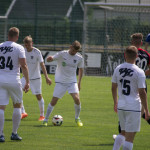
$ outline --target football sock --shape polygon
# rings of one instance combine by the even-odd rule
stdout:
[[[21,108],[14,108],[12,119],[13,123],[13,128],[12,132],[15,134],[17,134],[17,131],[20,123],[21,117]]]
[[[38,100],[39,107],[40,111],[40,116],[44,116],[44,99],[43,98],[40,100]]]
[[[79,105],[75,104],[74,103],[75,113],[75,119],[78,119],[80,114],[81,106],[81,102]]]
[[[4,110],[0,109],[0,136],[3,135],[4,122]]]
[[[50,115],[54,108],[54,106],[53,106],[49,103],[45,117],[44,121],[48,121]]]
[[[25,113],[25,109],[22,101],[21,113]]]
[[[123,150],[132,150],[133,146],[133,143],[126,141],[125,141],[123,145]]]
[[[117,136],[114,143],[113,150],[119,150],[122,145],[123,145],[125,141],[125,137],[119,134],[118,136],[117,134]]]

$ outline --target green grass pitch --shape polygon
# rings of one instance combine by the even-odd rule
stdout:
[[[65,95],[56,105],[49,120],[48,127],[43,127],[41,122],[38,121],[39,115],[39,110],[38,103],[34,95],[32,95],[30,90],[27,94],[24,94],[24,104],[28,117],[22,120],[18,131],[19,135],[24,139],[20,142],[12,141],[11,142],[10,137],[12,130],[12,113],[13,109],[11,100],[5,111],[5,116],[4,131],[6,142],[4,143],[0,143],[0,150],[17,150],[15,149],[24,150],[111,150],[114,142],[111,135],[118,133],[117,128],[118,119],[117,114],[114,113],[113,108],[113,102],[111,94],[111,78],[107,77],[92,77],[84,76],[82,82],[80,96],[82,105],[82,109],[80,115],[82,122],[83,120],[84,126],[82,127],[77,127],[74,118],[74,104],[71,97],[67,92]],[[134,142],[133,150],[150,150],[149,140],[150,136],[149,131],[150,127],[147,122],[142,119],[141,124],[141,132],[136,135]],[[45,102],[45,114],[47,109],[48,103],[50,102],[55,84],[54,81],[54,75],[49,75],[54,83],[50,86],[46,85],[44,77],[42,76],[43,80],[42,85],[42,92]],[[64,121],[62,126],[53,126],[51,121],[53,116],[57,114],[63,115]],[[149,78],[147,81],[148,85],[148,89],[150,89]],[[148,91],[148,102],[150,98]]]

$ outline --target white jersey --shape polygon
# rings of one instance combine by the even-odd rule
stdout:
[[[25,51],[23,47],[23,46],[20,45],[14,42],[10,41],[6,41],[6,42],[0,44],[0,82],[7,83],[13,83],[20,82],[20,71],[19,58],[25,58]]]
[[[57,61],[57,66],[55,74],[55,82],[64,83],[75,83],[77,82],[76,73],[77,67],[79,68],[83,68],[84,66],[84,61],[82,56],[78,53],[74,54],[76,55],[71,55],[69,54],[69,50],[65,50],[60,52],[59,52],[54,55],[53,58],[53,59]]]
[[[141,109],[141,102],[138,91],[139,88],[146,88],[145,81],[145,75],[144,71],[134,64],[126,63],[126,62],[118,66],[115,70],[113,75],[112,80],[113,83],[117,83],[118,87],[118,93],[119,97],[118,102],[118,109],[134,111],[140,111]]]
[[[38,48],[33,47],[33,50],[30,52],[27,51],[27,49],[25,49],[26,59],[29,72],[29,79],[37,79],[41,77],[40,63],[43,62],[43,58],[41,53],[40,50],[36,49]]]

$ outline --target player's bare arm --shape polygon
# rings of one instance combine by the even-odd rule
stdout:
[[[145,75],[148,76],[150,75],[150,65],[148,65],[148,69],[145,71]]]
[[[25,93],[29,91],[29,77],[28,68],[26,63],[26,59],[24,58],[20,58],[19,61],[22,71],[23,74],[26,81],[26,83],[23,89],[25,92]]]
[[[145,117],[147,121],[150,117],[150,116],[148,108],[147,99],[147,95],[145,89],[146,88],[139,88],[139,95],[141,99],[142,105],[144,107],[145,111]]]
[[[83,68],[79,68],[78,83],[78,86],[80,92],[81,86],[81,82],[83,74]]]
[[[46,68],[44,62],[41,62],[40,65],[46,80],[46,83],[49,85],[53,84],[52,83],[51,79],[49,78],[47,73]]]
[[[145,44],[145,50],[149,49],[148,48],[149,44],[147,41]]]
[[[118,87],[117,83],[112,83],[112,93],[114,104],[114,111],[117,112],[118,99],[117,98],[117,87]]]
[[[53,60],[53,56],[48,56],[47,58],[47,62],[52,62]]]

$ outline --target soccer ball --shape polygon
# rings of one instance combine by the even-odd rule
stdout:
[[[63,117],[60,115],[56,115],[52,118],[52,122],[54,126],[61,126],[63,122]]]

